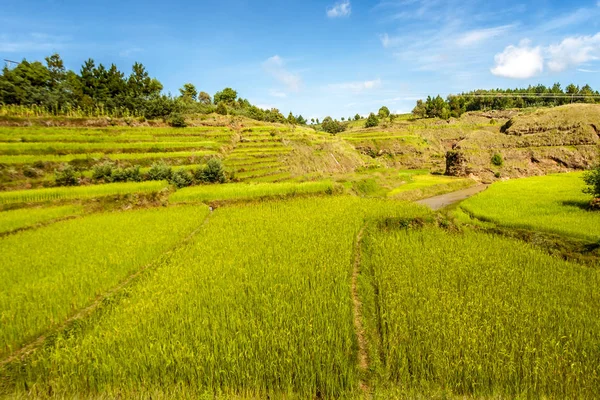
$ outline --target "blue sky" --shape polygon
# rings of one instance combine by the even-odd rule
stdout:
[[[411,111],[417,98],[438,94],[445,95],[478,88],[519,87],[540,83],[586,84],[600,90],[600,1],[550,1],[546,0],[493,2],[469,0],[352,0],[252,1],[248,0],[194,1],[120,1],[40,0],[18,1],[0,0],[0,58],[36,60],[55,52],[60,53],[69,69],[78,70],[84,60],[90,57],[105,64],[114,63],[127,72],[134,61],[139,61],[174,94],[186,81],[211,94],[229,85],[253,103],[263,107],[276,107],[286,114],[291,110],[306,117],[347,117],[357,113],[364,114],[386,105],[394,112]]]

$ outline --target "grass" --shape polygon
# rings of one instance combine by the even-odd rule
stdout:
[[[57,223],[42,229],[18,233],[0,240],[0,251],[3,256],[3,267],[0,271],[0,355],[6,355],[30,340],[59,324],[79,309],[91,303],[95,297],[121,281],[144,265],[151,262],[182,239],[200,224],[209,210],[203,207],[174,207],[165,210],[159,209],[103,214]]]
[[[2,234],[48,222],[66,217],[79,215],[82,214],[83,210],[81,206],[72,206],[67,206],[51,207],[47,208],[21,209],[0,212],[0,234]]]
[[[428,197],[431,197],[467,188],[477,183],[473,180],[446,176],[421,174],[419,169],[416,173],[401,173],[399,176],[407,182],[399,186],[388,192],[388,197],[403,200],[416,200]]]
[[[151,397],[264,398],[346,398],[359,394],[359,373],[356,363],[357,342],[354,330],[350,284],[355,237],[365,219],[388,217],[398,218],[428,215],[428,211],[415,205],[386,201],[366,201],[350,197],[300,199],[218,208],[192,242],[177,251],[121,298],[107,304],[102,313],[57,336],[27,362],[13,364],[2,370],[4,394],[29,392],[29,396],[52,394],[58,397],[95,396]],[[182,216],[171,222],[182,223]]]
[[[228,200],[253,199],[267,197],[290,196],[305,194],[333,193],[334,189],[334,184],[329,181],[294,183],[290,182],[280,183],[256,183],[252,184],[240,183],[234,183],[218,185],[208,185],[191,187],[179,190],[170,196],[169,201],[174,203],[183,202],[198,202]]]
[[[0,155],[0,164],[32,164],[38,162],[66,163],[77,160],[99,159],[122,160],[135,160],[158,159],[190,158],[205,157],[218,154],[215,151],[184,151],[162,152],[138,153],[117,153],[113,154],[93,153],[80,154],[60,155]]]
[[[556,259],[523,242],[480,233],[452,234],[437,228],[371,230],[364,240],[361,289],[365,300],[366,325],[372,345],[370,349],[371,367],[377,377],[382,398],[599,398],[600,392],[600,310],[597,305],[600,300],[600,271]]]
[[[197,142],[148,142],[126,143],[112,143],[108,142],[100,143],[70,143],[56,142],[34,143],[0,143],[0,153],[7,155],[58,154],[92,153],[96,152],[113,153],[138,151],[142,153],[147,152],[163,152],[173,150],[173,151],[186,149],[207,150],[216,150],[220,148],[222,144],[210,141],[201,141]]]
[[[463,209],[476,218],[503,226],[536,230],[559,234],[594,241],[600,241],[600,213],[585,210],[585,208],[591,197],[582,193],[584,186],[581,173],[571,173],[527,178],[495,183],[485,191],[467,200],[460,205]]]
[[[89,186],[69,187],[62,187],[0,192],[0,204],[4,205],[16,203],[36,203],[60,200],[86,199],[97,197],[138,193],[142,193],[157,192],[169,187],[167,182],[154,181],[136,183],[115,183]]]

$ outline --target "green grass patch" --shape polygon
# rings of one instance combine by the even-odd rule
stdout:
[[[218,154],[214,151],[174,151],[172,152],[133,153],[117,153],[113,154],[93,153],[81,154],[59,155],[0,155],[0,164],[32,164],[36,162],[42,162],[65,163],[77,160],[91,160],[98,159],[125,160],[167,159],[205,157]]]
[[[183,202],[196,202],[227,200],[249,199],[267,197],[296,195],[305,194],[330,193],[334,191],[334,184],[329,181],[318,181],[316,182],[310,182],[296,183],[292,182],[278,183],[259,183],[255,184],[241,183],[236,183],[216,185],[206,185],[187,188],[179,190],[170,196],[169,201],[174,203]]]
[[[398,176],[406,182],[388,193],[388,197],[403,200],[416,200],[428,197],[431,197],[467,188],[477,183],[470,179],[466,179],[437,175],[425,175],[420,173],[418,169],[416,173],[402,173]]]
[[[571,173],[519,179],[495,183],[485,191],[461,203],[461,207],[474,217],[508,227],[537,230],[570,236],[593,241],[600,241],[600,213],[585,210],[591,196],[581,193],[584,186],[581,173]]]
[[[81,308],[91,303],[96,297],[148,263],[152,262],[196,228],[208,213],[207,207],[174,207],[167,209],[158,209],[100,214],[74,220],[61,222],[36,230],[22,232],[0,239],[0,249],[3,259],[3,266],[0,272],[0,355],[5,355],[17,349],[28,341],[58,325]]]
[[[115,183],[97,185],[70,187],[61,187],[0,192],[0,204],[25,203],[38,203],[59,200],[76,200],[107,196],[128,194],[157,192],[169,187],[168,182],[154,181],[145,181],[147,182]]]
[[[70,206],[64,206],[44,208],[27,208],[0,212],[0,234],[1,234],[29,227],[59,219],[71,216],[79,215],[83,212],[83,208],[80,206]]]
[[[74,330],[57,335],[51,344],[35,353],[28,362],[18,363],[0,371],[6,379],[5,393],[16,394],[45,395],[51,391],[56,397],[140,397],[165,398],[250,398],[323,399],[360,397],[356,338],[352,318],[350,287],[355,237],[365,219],[391,218],[395,219],[412,218],[416,215],[428,215],[428,211],[415,205],[386,201],[366,200],[344,196],[340,197],[297,199],[217,208],[205,226],[188,245],[179,249],[129,291],[122,300],[108,305],[102,314],[89,321],[84,321]],[[151,246],[140,246],[120,253],[134,254]],[[173,218],[172,225],[183,222],[186,215]]]
[[[379,342],[371,348],[372,367],[381,379],[382,393],[387,389],[397,393],[392,398],[597,398],[600,394],[600,325],[600,271],[560,260],[521,241],[480,233],[452,234],[437,228],[373,230],[365,236],[363,255],[365,275],[361,284],[362,292],[367,300],[365,308],[368,334]]]

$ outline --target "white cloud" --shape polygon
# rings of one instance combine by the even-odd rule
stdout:
[[[549,46],[546,51],[549,59],[548,64],[548,68],[553,72],[561,72],[567,69],[572,68],[584,63],[600,59],[600,33],[593,36],[589,36],[569,37],[564,39],[561,43]]]
[[[330,18],[348,17],[351,13],[351,5],[349,0],[344,0],[337,3],[332,7],[327,9],[326,15]]]
[[[491,69],[492,74],[498,76],[519,79],[524,79],[533,77],[543,72],[544,66],[544,60],[541,47],[531,47],[529,40],[522,40],[518,46],[509,45],[505,50],[495,56],[495,67]]]
[[[66,36],[57,36],[40,33],[31,33],[27,35],[16,37],[4,34],[0,35],[0,52],[14,53],[13,52],[21,53],[37,51],[41,51],[52,52],[64,48],[70,38]]]
[[[378,36],[384,48],[396,47],[397,46],[402,42],[402,38],[398,37],[394,37],[390,36],[386,33],[383,34]]]
[[[459,46],[464,47],[476,45],[493,38],[501,35],[505,33],[514,27],[514,25],[505,25],[503,26],[473,30],[465,33],[458,37],[456,42]]]
[[[287,96],[287,94],[281,91],[273,89],[272,88],[269,92],[270,95],[274,97],[282,98],[286,98]]]
[[[589,73],[600,73],[600,70],[592,70],[580,68],[581,69],[577,69],[578,72]]]
[[[291,72],[286,69],[284,60],[280,56],[276,55],[269,58],[263,63],[263,67],[265,71],[278,81],[287,87],[290,91],[299,91],[302,84],[302,80],[299,75]]]
[[[329,84],[328,87],[335,90],[349,90],[355,92],[361,92],[367,90],[372,90],[381,87],[382,83],[380,79],[374,79],[376,80],[348,82],[333,84]]]

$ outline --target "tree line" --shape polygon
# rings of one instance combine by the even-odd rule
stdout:
[[[558,82],[551,87],[547,87],[543,85],[529,86],[527,88],[507,89],[479,90],[448,96],[445,100],[440,96],[433,97],[429,96],[425,101],[419,99],[412,113],[418,118],[439,118],[446,119],[452,117],[458,118],[464,113],[470,111],[517,109],[532,107],[550,107],[573,103],[600,103],[600,93],[594,90],[588,85],[581,87],[571,84],[563,90]]]
[[[214,112],[225,115],[240,115],[261,121],[300,124],[307,124],[306,120],[300,115],[295,116],[290,112],[287,118],[276,108],[262,109],[253,105],[246,99],[239,97],[237,91],[227,87],[212,96],[203,91],[198,91],[192,83],[185,83],[176,96],[163,94],[163,86],[159,80],[151,77],[145,67],[140,63],[134,63],[128,75],[120,71],[114,63],[109,67],[97,63],[92,58],[85,61],[78,73],[66,69],[63,61],[57,53],[45,58],[45,62],[23,60],[15,68],[4,67],[0,76],[0,104],[39,108],[50,115],[71,115],[75,113],[86,116],[141,117],[149,119],[170,118],[174,124],[184,124],[183,119],[177,115],[194,113],[207,114]]]

